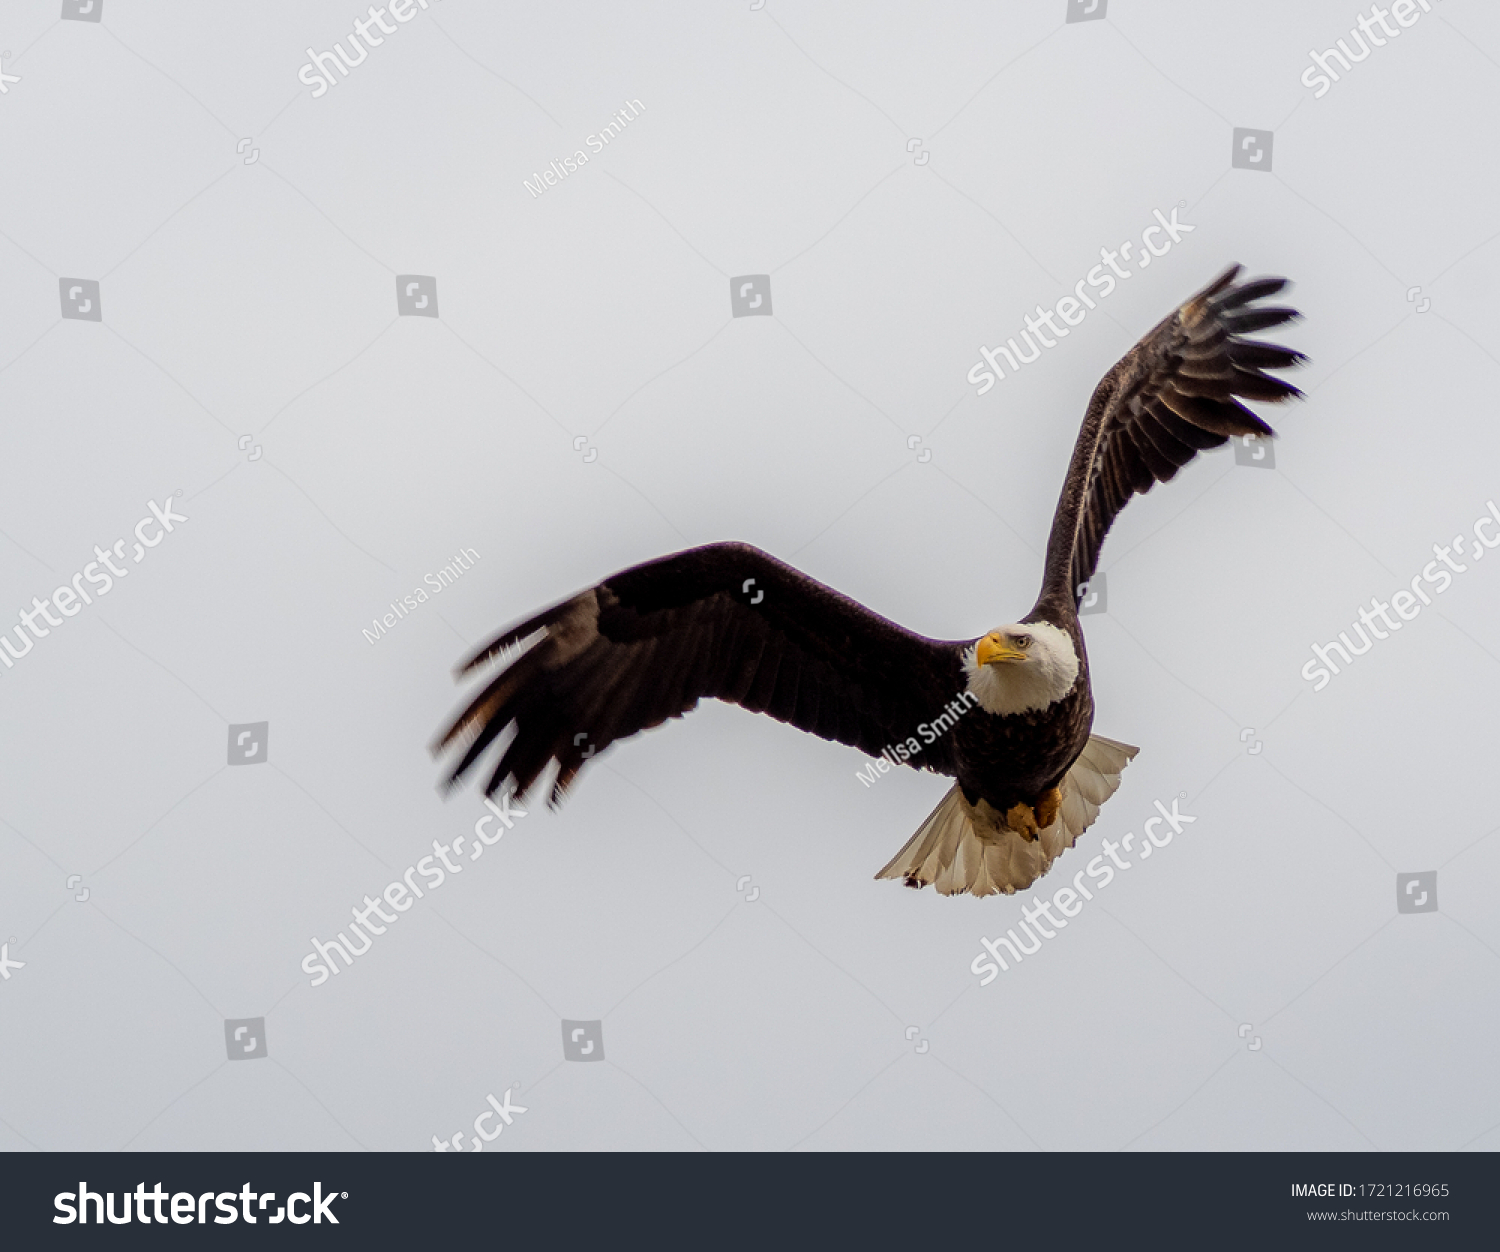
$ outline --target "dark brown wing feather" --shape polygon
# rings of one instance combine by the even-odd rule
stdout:
[[[1293,350],[1244,338],[1246,334],[1299,318],[1291,308],[1251,306],[1288,286],[1284,278],[1266,278],[1234,284],[1241,268],[1236,264],[1156,326],[1104,378],[1092,396],[1049,537],[1044,585],[1034,615],[1069,618],[1075,609],[1080,586],[1094,575],[1104,539],[1116,516],[1132,496],[1168,480],[1201,450],[1221,446],[1231,437],[1275,433],[1238,398],[1277,402],[1302,395],[1298,389],[1262,371],[1300,366],[1306,358]]]
[[[701,547],[633,567],[501,633],[460,668],[465,673],[544,632],[480,691],[441,738],[435,751],[459,742],[466,747],[449,780],[456,783],[511,724],[516,728],[486,786],[487,795],[506,783],[523,796],[555,759],[559,767],[551,798],[555,803],[588,758],[620,739],[689,711],[705,696],[724,700],[874,755],[913,736],[963,689],[959,642],[936,641],[913,634],[753,547],[727,542]],[[922,746],[910,764],[953,774],[950,736]]]

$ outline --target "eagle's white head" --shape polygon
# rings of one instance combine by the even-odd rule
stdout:
[[[980,638],[963,653],[968,688],[987,712],[1006,715],[1045,709],[1066,695],[1075,684],[1081,666],[1069,634],[1054,625],[1041,621],[1003,626]]]

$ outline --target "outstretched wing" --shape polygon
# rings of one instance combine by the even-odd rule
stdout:
[[[550,800],[555,803],[587,759],[611,743],[691,710],[704,696],[724,700],[874,755],[918,735],[964,687],[959,644],[928,639],[907,631],[750,545],[726,543],[700,547],[633,567],[503,632],[460,668],[466,674],[512,647],[530,644],[475,697],[441,738],[435,751],[457,742],[467,745],[449,780],[456,783],[508,726],[516,728],[486,786],[489,795],[507,781],[517,795],[525,795],[553,760],[559,765]],[[951,741],[940,737],[913,756],[910,765],[954,773]]]
[[[1075,609],[1080,586],[1093,576],[1107,531],[1130,497],[1168,480],[1201,450],[1221,446],[1232,437],[1275,433],[1238,398],[1276,402],[1302,395],[1298,389],[1263,371],[1298,366],[1307,358],[1289,349],[1243,337],[1247,334],[1293,320],[1300,315],[1290,308],[1256,306],[1288,285],[1282,277],[1235,283],[1241,267],[1236,264],[1156,326],[1107,374],[1093,393],[1049,537],[1044,585],[1037,609]]]

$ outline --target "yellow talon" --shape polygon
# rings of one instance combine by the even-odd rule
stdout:
[[[1010,829],[1029,841],[1034,841],[1039,829],[1036,815],[1031,805],[1019,801],[1006,812],[1006,822]]]
[[[1039,828],[1045,829],[1051,826],[1056,819],[1061,805],[1061,793],[1059,787],[1054,787],[1043,795],[1036,806],[1036,822]]]

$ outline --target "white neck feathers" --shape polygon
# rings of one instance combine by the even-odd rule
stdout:
[[[985,711],[999,715],[1010,715],[1045,709],[1067,695],[1076,682],[1080,668],[1077,654],[1066,632],[1046,622],[1034,622],[1011,629],[1029,634],[1033,642],[1025,660],[979,666],[976,657],[977,642],[966,649],[963,660],[967,677],[967,687]]]

